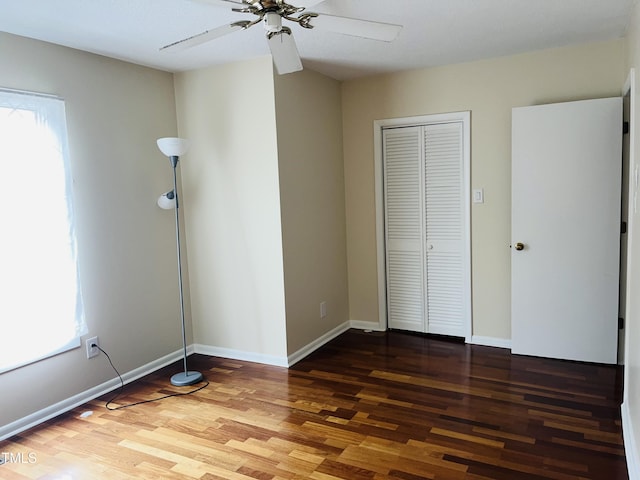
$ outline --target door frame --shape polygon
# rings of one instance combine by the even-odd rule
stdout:
[[[625,270],[629,274],[632,263],[633,228],[635,215],[634,205],[637,200],[634,201],[634,195],[637,195],[638,190],[635,184],[635,175],[640,166],[636,164],[635,153],[636,93],[636,76],[635,69],[631,68],[622,90],[622,97],[629,96],[629,156],[627,160],[629,177],[628,182],[627,258]],[[623,402],[622,407],[624,419],[624,410],[628,408],[629,398],[629,392],[627,387],[629,383],[629,368],[624,368],[623,381]],[[626,285],[625,322],[626,324],[630,310],[630,302],[633,294],[630,282],[627,280]],[[626,365],[626,356],[630,350],[629,330],[625,323],[624,334],[624,351],[625,357],[622,363]]]
[[[634,201],[632,196],[633,182],[632,162],[635,137],[632,125],[634,121],[635,87],[635,71],[632,67],[622,90],[623,106],[623,121],[628,122],[629,130],[623,137],[622,171],[621,206],[621,221],[626,221],[627,225],[626,233],[621,233],[619,293],[619,315],[623,320],[623,324],[619,331],[618,344],[618,365],[624,365],[627,352],[626,345],[627,340],[626,327],[628,297],[631,293],[628,282],[628,272],[631,265],[629,254],[630,250],[632,211]]]
[[[388,329],[385,233],[384,206],[384,175],[382,130],[388,127],[405,127],[444,123],[463,122],[463,179],[464,201],[464,222],[465,230],[464,263],[465,267],[463,285],[464,283],[465,311],[464,332],[465,342],[470,343],[472,334],[471,273],[471,177],[470,173],[471,155],[471,111],[462,111],[458,112],[376,120],[374,122],[374,160],[377,264],[378,308],[379,312],[378,327],[381,332]]]
[[[636,134],[636,76],[635,69],[631,67],[622,91],[622,97],[629,95],[629,121],[630,125],[629,132],[629,214],[627,230],[628,234],[627,243],[627,272],[631,272],[632,256],[637,252],[633,252],[633,241],[632,237],[636,213],[634,207],[637,200],[633,198],[638,195],[638,188],[635,182],[635,176],[640,166],[636,161],[635,154]],[[630,478],[637,478],[640,471],[640,457],[633,431],[634,427],[631,419],[629,382],[630,368],[625,367],[623,382],[623,399],[621,407],[621,413],[623,438],[627,453],[627,465]],[[632,294],[632,287],[631,282],[627,281],[626,310],[626,316],[631,311],[630,306]],[[626,356],[630,350],[629,328],[625,328],[624,348]]]

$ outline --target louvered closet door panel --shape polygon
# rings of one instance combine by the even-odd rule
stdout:
[[[385,187],[387,294],[388,322],[390,328],[417,331],[424,331],[424,286],[422,186],[422,130],[418,127],[407,127],[383,130],[384,171]]]
[[[462,123],[447,123],[449,124],[427,125],[424,129],[425,168],[425,203],[427,286],[427,303],[428,333],[458,336],[464,336],[465,297],[464,292],[464,209],[462,135],[463,131]]]

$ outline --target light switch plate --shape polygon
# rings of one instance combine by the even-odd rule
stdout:
[[[484,203],[484,191],[481,187],[481,189],[474,189],[473,192],[473,203],[476,204],[480,204]]]

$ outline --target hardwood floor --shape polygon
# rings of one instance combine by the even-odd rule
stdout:
[[[515,480],[554,479],[628,479],[620,427],[621,373],[619,368],[509,355],[508,350],[459,344],[400,333],[365,333],[351,329],[290,369],[198,355],[190,357],[190,366],[203,372],[210,385],[197,393],[115,411],[105,410],[103,397],[0,444],[0,450],[10,461],[0,466],[0,479],[183,479],[278,480],[282,479],[347,480],[488,479]],[[166,368],[125,387],[125,394],[118,402],[129,403],[191,388],[170,386],[167,378],[180,367]]]

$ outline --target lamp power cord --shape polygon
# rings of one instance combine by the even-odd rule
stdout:
[[[105,408],[112,411],[118,410],[131,407],[142,404],[155,402],[169,398],[174,397],[190,395],[199,391],[205,388],[210,384],[207,380],[204,385],[199,386],[199,387],[187,392],[178,392],[162,396],[157,398],[135,402],[133,403],[116,406],[111,406],[112,403],[123,394],[124,388],[124,382],[122,377],[116,368],[107,352],[95,343],[90,346],[96,348],[106,356],[111,366],[117,375],[120,381],[120,386],[118,392],[110,399],[105,404]]]

